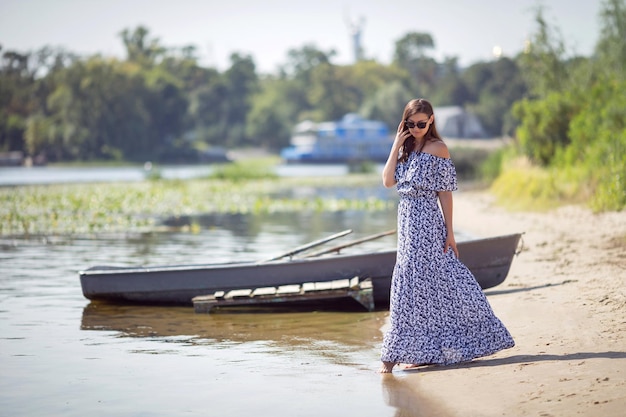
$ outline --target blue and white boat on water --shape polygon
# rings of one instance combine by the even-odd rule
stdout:
[[[290,146],[281,151],[281,157],[288,163],[339,163],[364,161],[383,162],[387,159],[393,139],[386,124],[380,121],[363,119],[359,114],[348,113],[340,121],[315,123],[311,121],[305,121],[300,123],[295,127]]]
[[[395,132],[390,132],[388,127],[384,122],[375,120],[368,120],[355,113],[348,113],[340,121],[316,123],[309,121],[304,121],[296,125],[291,141],[291,146],[282,150],[281,156],[286,163],[346,163],[366,161],[379,162],[383,163],[387,160]],[[489,137],[477,116],[459,106],[435,107],[438,132],[445,138],[467,140],[468,145],[474,139],[484,139]]]

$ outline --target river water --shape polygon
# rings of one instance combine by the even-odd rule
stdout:
[[[97,238],[0,239],[0,416],[223,416],[401,416],[421,415],[419,409],[428,399],[413,397],[414,390],[404,384],[402,374],[384,377],[378,374],[380,345],[387,312],[345,312],[321,311],[195,314],[192,307],[125,306],[90,302],[82,294],[77,271],[96,265],[143,265],[261,260],[349,228],[354,232],[331,245],[395,228],[396,210],[376,212],[284,213],[257,215],[205,215],[200,233],[171,232],[101,236]],[[395,234],[349,249],[355,251],[395,248]]]
[[[402,386],[402,376],[383,378],[377,373],[379,348],[387,312],[303,312],[242,314],[195,314],[192,307],[121,306],[93,303],[82,296],[77,271],[95,265],[129,265],[191,263],[267,258],[302,244],[350,228],[356,232],[342,239],[355,239],[395,227],[395,212],[347,212],[331,213],[216,217],[214,227],[207,227],[197,234],[173,233],[100,237],[96,239],[55,239],[44,241],[12,239],[0,240],[0,416],[173,416],[196,415],[227,416],[376,416],[413,415],[403,408],[416,401],[403,397],[412,391]],[[395,235],[364,244],[359,250],[385,249],[395,246]]]
[[[139,166],[101,167],[70,167],[48,166],[20,167],[0,167],[0,186],[12,186],[42,184],[86,182],[121,181],[143,181],[150,175],[158,171],[159,175],[165,179],[188,179],[209,176],[214,170],[216,165],[208,164],[200,165],[185,165],[159,166],[149,170]],[[331,176],[344,175],[348,172],[348,168],[345,164],[323,165],[299,164],[285,164],[276,166],[275,170],[278,176]]]

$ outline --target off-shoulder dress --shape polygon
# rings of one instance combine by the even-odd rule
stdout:
[[[397,258],[393,273],[390,301],[390,326],[384,336],[381,352],[381,360],[385,362],[415,364],[451,364],[489,355],[515,345],[509,332],[493,312],[487,299],[473,275],[463,263],[457,259],[452,250],[443,251],[447,234],[445,223],[438,201],[438,191],[453,191],[457,189],[456,171],[452,160],[421,152],[413,152],[406,162],[398,162],[395,174],[400,199],[398,205],[398,235]]]

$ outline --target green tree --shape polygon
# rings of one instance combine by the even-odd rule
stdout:
[[[570,93],[551,92],[543,100],[533,100],[525,99],[516,103],[513,108],[513,113],[521,122],[516,132],[521,149],[531,160],[542,165],[548,165],[559,150],[563,148],[570,142],[569,133],[570,120],[580,111],[580,106]]]
[[[56,75],[57,89],[49,96],[49,104],[53,120],[61,128],[54,130],[54,138],[49,138],[50,143],[60,143],[65,152],[58,157],[77,159],[141,159],[151,153],[152,146],[149,128],[151,121],[151,115],[145,103],[150,96],[145,86],[145,82],[137,66],[97,57],[92,57],[85,61],[79,61]]]
[[[437,80],[438,70],[438,65],[435,60],[427,55],[428,51],[434,49],[435,44],[431,35],[427,33],[414,32],[410,32],[395,42],[393,63],[409,72],[412,83],[412,88],[418,95],[423,97],[430,96]]]
[[[33,71],[29,65],[30,55],[12,51],[7,51],[2,54],[2,64],[0,68],[0,151],[25,151],[23,136],[26,127],[26,120],[29,114],[37,107],[32,98],[35,81]]]
[[[525,76],[531,97],[514,104],[513,114],[520,123],[516,131],[521,149],[534,162],[547,166],[559,150],[569,144],[570,140],[568,132],[570,121],[580,109],[579,92],[578,88],[567,89],[571,82],[565,56],[566,48],[557,31],[548,25],[543,16],[543,10],[539,8],[536,15],[537,31],[533,36],[527,48],[519,59],[521,70]]]
[[[358,81],[353,75],[353,66],[337,66],[330,64],[324,64],[316,67],[312,79],[311,85],[309,91],[309,100],[313,106],[318,112],[317,120],[340,120],[346,113],[356,112],[364,100],[364,93]]]
[[[243,56],[236,53],[230,56],[231,64],[230,68],[224,73],[224,80],[227,90],[227,107],[225,132],[224,133],[225,144],[232,146],[239,146],[251,143],[251,138],[246,137],[246,130],[247,116],[251,106],[251,98],[258,88],[258,75],[256,74],[254,61],[249,55]]]
[[[467,107],[478,116],[486,130],[492,135],[513,135],[515,126],[511,111],[513,103],[526,95],[527,91],[526,84],[516,61],[506,57],[502,57],[494,61],[476,63],[467,68],[461,75],[468,92]]]
[[[601,210],[620,210],[626,207],[626,117],[624,111],[626,107],[626,75],[624,69],[626,57],[626,5],[624,0],[605,0],[601,8],[600,19],[602,23],[600,37],[595,49],[595,59],[587,62],[587,66],[582,68],[580,72],[592,72],[592,76],[588,78],[590,84],[581,86],[582,91],[581,109],[572,119],[569,132],[571,142],[556,161],[559,167],[578,167],[584,171],[593,189],[592,207]]]
[[[434,41],[431,35],[427,33],[409,32],[395,43],[394,61],[405,64],[409,64],[415,62],[415,61],[425,57],[428,50],[432,50],[435,45]]]
[[[163,56],[166,50],[163,46],[161,46],[158,38],[149,38],[149,30],[143,26],[139,26],[133,30],[125,29],[120,33],[120,35],[126,48],[127,56],[127,60],[134,62],[142,66],[153,66]]]
[[[193,132],[193,137],[200,142],[212,145],[224,145],[224,139],[228,123],[227,117],[228,111],[228,88],[221,74],[215,69],[205,71],[202,82],[189,93],[189,103],[187,119],[187,130]]]
[[[292,83],[282,79],[267,79],[262,82],[260,91],[252,97],[252,106],[247,121],[247,128],[246,132],[249,137],[254,138],[257,143],[266,148],[275,150],[279,150],[289,144],[292,128],[297,121],[297,113],[298,109],[288,100],[289,89]]]
[[[600,13],[601,29],[600,38],[596,46],[595,51],[599,63],[597,70],[603,72],[608,72],[612,77],[615,76],[621,78],[626,77],[626,8],[624,0],[604,0],[603,6]]]
[[[524,51],[520,58],[520,64],[531,94],[535,97],[543,97],[552,91],[565,91],[568,85],[568,74],[566,57],[567,49],[560,33],[556,27],[549,24],[544,17],[543,9],[539,7],[536,12],[535,19],[537,30],[528,42]]]
[[[375,94],[367,99],[360,108],[361,115],[369,119],[378,120],[385,122],[389,128],[391,132],[395,132],[400,121],[405,106],[411,99],[415,98],[400,81],[396,81],[378,89]]]
[[[184,90],[183,81],[177,78],[165,68],[159,65],[145,73],[145,98],[142,102],[141,108],[145,108],[149,116],[149,123],[146,127],[150,139],[153,157],[159,160],[174,160],[178,159],[172,155],[174,148],[184,147],[184,143],[179,142],[183,133],[185,119],[187,112],[188,100]],[[131,155],[126,155],[134,159],[143,158],[141,154],[145,154],[145,150],[141,151],[142,145]]]
[[[450,106],[452,105],[464,107],[470,100],[470,92],[461,76],[458,64],[458,59],[454,57],[452,58],[446,58],[445,62],[440,66],[443,73],[438,79],[436,83],[437,87],[433,92],[430,98],[434,106]]]
[[[290,104],[294,110],[294,122],[296,123],[304,119],[316,118],[320,117],[319,112],[315,116],[314,107],[310,100],[311,99],[309,91],[313,80],[313,73],[316,68],[321,65],[331,65],[332,58],[337,54],[334,50],[324,51],[310,44],[306,44],[300,48],[290,49],[287,54],[287,62],[280,67],[278,78],[288,83],[285,90],[285,98]]]

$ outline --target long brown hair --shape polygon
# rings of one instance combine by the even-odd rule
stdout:
[[[405,107],[402,120],[405,122],[409,117],[422,112],[430,117],[434,114],[433,106],[428,100],[421,98],[417,99],[414,99],[408,102]],[[415,145],[415,139],[412,135],[403,144],[401,153],[399,156],[398,161],[405,162],[408,158]],[[419,150],[420,152],[424,145],[427,141],[442,140],[436,128],[435,120],[433,117],[433,122],[430,124],[429,128],[424,137],[424,141]],[[408,130],[405,124],[404,130]]]

